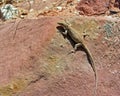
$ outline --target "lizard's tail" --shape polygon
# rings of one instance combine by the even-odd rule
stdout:
[[[95,85],[94,92],[94,96],[97,96],[97,88],[98,80],[97,73],[93,74],[95,75]]]
[[[96,70],[94,61],[92,55],[89,50],[84,44],[83,46],[85,49],[87,56],[89,62],[94,72],[95,79],[95,83],[94,96],[97,96],[97,86],[98,82],[97,71]]]

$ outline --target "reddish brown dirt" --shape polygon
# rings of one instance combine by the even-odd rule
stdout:
[[[22,2],[14,3],[12,4],[17,7],[19,11],[19,15],[18,17],[33,19],[34,17],[34,19],[42,16],[69,16],[80,15],[78,14],[82,15],[86,15],[88,16],[95,15],[108,15],[110,14],[109,11],[113,11],[119,13],[120,13],[120,1],[118,0],[79,0],[81,1],[77,0],[32,0],[34,1],[30,6],[29,2],[28,2],[24,0],[19,0]],[[2,6],[1,4],[0,6]]]
[[[84,15],[100,15],[105,14],[108,10],[112,10],[116,11],[119,10],[120,11],[119,9],[120,5],[120,1],[118,0],[81,0],[81,2],[79,2],[76,8],[77,8],[78,11],[79,9],[79,14]]]

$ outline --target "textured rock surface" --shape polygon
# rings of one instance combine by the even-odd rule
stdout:
[[[93,72],[90,66],[86,56],[85,52],[81,49],[74,54],[66,55],[72,48],[71,44],[70,44],[69,40],[65,39],[59,32],[56,32],[57,21],[61,19],[57,17],[45,17],[35,20],[29,20],[13,21],[5,23],[0,26],[0,94],[3,96],[93,96],[94,88],[94,77]],[[74,22],[71,22],[78,31],[79,27],[82,30],[78,32],[83,32],[84,29],[87,34],[89,36],[85,38],[86,45],[87,45],[93,55],[98,73],[99,79],[98,83],[97,96],[120,96],[120,82],[119,78],[120,74],[120,43],[119,45],[120,39],[120,34],[119,29],[120,21],[115,22],[115,20],[111,19],[106,20],[106,18],[82,18],[76,17],[76,19],[72,18]],[[16,29],[16,34],[13,40],[13,37]]]
[[[78,4],[76,8],[78,11],[79,9],[79,14],[84,15],[100,15],[104,14],[109,10],[115,10],[115,7],[118,11],[120,7],[120,1],[118,0],[81,0]]]

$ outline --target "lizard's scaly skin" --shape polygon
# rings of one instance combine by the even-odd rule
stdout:
[[[81,46],[85,49],[86,53],[88,56],[89,62],[94,72],[95,78],[95,96],[96,96],[97,82],[97,74],[94,62],[93,58],[89,50],[85,45],[83,41],[79,35],[80,34],[76,31],[78,30],[76,30],[69,25],[65,22],[58,22],[59,25],[63,27],[66,31],[66,33],[65,32],[63,33],[62,31],[63,35],[65,33],[67,35],[69,35],[72,40],[76,43],[75,48],[75,52],[77,47]]]

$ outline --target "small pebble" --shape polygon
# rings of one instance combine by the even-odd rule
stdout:
[[[113,74],[119,73],[117,72],[119,71],[115,70],[110,72]]]
[[[48,10],[50,8],[46,6],[45,9]]]
[[[56,8],[60,11],[62,11],[63,8],[60,6],[59,6]]]
[[[82,0],[77,0],[79,2]]]
[[[48,0],[42,0],[42,2],[46,2]]]
[[[79,15],[79,12],[77,11],[75,11],[74,14]]]

